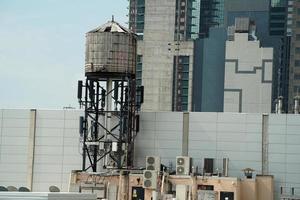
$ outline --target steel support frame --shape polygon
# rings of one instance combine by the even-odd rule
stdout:
[[[135,114],[136,110],[135,101],[136,92],[135,79],[130,76],[125,76],[118,78],[112,79],[116,85],[109,91],[105,91],[108,89],[102,86],[101,82],[108,82],[109,78],[104,79],[98,76],[87,76],[85,82],[84,89],[85,87],[84,98],[82,104],[84,107],[84,115],[82,157],[82,170],[85,171],[92,169],[93,172],[97,172],[97,163],[105,158],[109,157],[113,164],[109,166],[103,166],[103,168],[109,167],[115,169],[128,169],[132,167],[133,161],[133,153],[134,145],[133,141],[136,134],[134,129],[135,125]],[[101,122],[100,118],[105,116],[117,117],[118,121],[117,125],[108,129],[105,123]],[[115,109],[108,108],[105,106],[108,95],[111,95],[111,99],[115,105]],[[112,152],[112,144],[117,142],[117,151]],[[101,146],[105,148],[102,149],[98,148]],[[100,133],[100,130],[105,133]]]

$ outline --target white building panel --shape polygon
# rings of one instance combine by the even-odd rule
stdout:
[[[3,117],[3,118],[12,119],[29,119],[30,117],[30,110],[26,109],[2,109]]]
[[[64,120],[64,118],[65,110],[38,110],[36,114],[38,119],[49,119],[60,120]]]
[[[63,134],[65,130],[62,128],[38,128],[37,126],[36,131],[36,137],[61,137]]]
[[[36,127],[39,128],[64,128],[64,121],[63,119],[47,118],[37,118],[36,123]]]
[[[203,158],[215,158],[215,168],[222,169],[222,158],[229,157],[229,175],[243,177],[241,169],[248,167],[255,169],[257,174],[261,172],[262,164],[262,114],[216,113],[189,113],[188,154],[194,158],[194,163],[200,170],[203,166]],[[66,120],[77,121],[76,114],[80,115],[82,111],[69,111],[73,113],[68,115],[68,111],[64,111],[63,117],[69,115],[68,119],[62,118],[59,123],[52,123],[54,119],[50,119],[43,113],[43,128],[39,127],[36,130],[36,140],[34,166],[34,191],[47,191],[50,185],[56,185],[65,191],[67,188],[69,173],[72,169],[81,169],[81,157],[80,153],[78,127],[68,128],[64,126]],[[275,176],[277,193],[281,186],[297,187],[300,183],[300,134],[299,129],[300,119],[299,115],[280,115],[270,114],[267,121],[267,156],[269,173]],[[163,164],[169,166],[170,162],[175,167],[175,157],[182,154],[183,113],[141,113],[141,128],[136,139],[135,152],[135,162],[137,166],[145,166],[145,156],[150,155],[161,156]],[[14,127],[5,128],[0,124],[0,185],[26,186],[27,181],[28,151],[29,118],[19,118],[28,122],[23,128],[18,124]],[[47,111],[51,116],[62,115]],[[11,114],[9,120],[15,120]],[[17,114],[15,109],[12,113]],[[28,116],[22,114],[19,116]],[[0,109],[0,117],[2,112]]]
[[[249,41],[248,37],[248,33],[235,33],[233,41],[226,41],[226,59],[225,68],[224,111],[227,112],[265,113],[270,113],[271,111],[272,82],[273,62],[273,48],[262,48],[259,41]]]
[[[2,127],[5,128],[28,128],[29,126],[29,119],[17,118],[7,118],[4,116],[3,115],[2,123]]]

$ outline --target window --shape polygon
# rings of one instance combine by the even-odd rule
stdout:
[[[285,15],[271,15],[270,20],[285,20]]]
[[[300,47],[296,47],[295,49],[295,53],[298,54],[300,54]],[[296,62],[295,60],[295,64],[296,66]],[[299,60],[298,61],[299,63]]]
[[[136,80],[136,85],[139,86],[142,84],[141,80],[139,79]]]
[[[143,59],[142,55],[137,55],[137,63],[142,63],[142,57]]]
[[[137,15],[137,22],[144,22],[144,15]]]
[[[177,58],[178,57],[174,56],[174,66],[173,77],[176,77],[176,79],[173,79],[174,83],[172,84],[177,85],[177,90],[174,86],[173,91],[173,109],[176,111],[187,111],[188,107],[188,99],[189,79],[189,56],[179,56],[178,59],[178,64],[177,62]],[[177,70],[174,69],[178,68],[177,69]]]
[[[183,75],[183,80],[188,80],[189,78],[189,73],[188,72],[186,73],[182,73]]]
[[[137,71],[136,73],[136,77],[139,78],[143,77],[142,76],[142,71]]]
[[[183,65],[183,67],[182,71],[185,72],[189,72],[189,66],[187,65]]]
[[[188,88],[184,88],[183,90],[182,88],[182,94],[186,96],[188,95]]]
[[[142,55],[137,55],[137,59],[136,72],[136,84],[137,86],[141,86],[140,82],[141,84],[142,74],[142,62],[143,58]]]
[[[271,6],[274,7],[280,7],[285,6],[285,0],[271,0]]]
[[[300,67],[300,60],[295,60],[295,64],[294,62],[295,66],[296,67]]]
[[[269,25],[273,28],[284,28],[285,26],[285,24],[283,23],[272,23]]]
[[[299,41],[300,41],[300,34],[296,34],[296,40]]]
[[[300,86],[294,86],[294,93],[300,93]]]
[[[187,103],[188,101],[188,97],[186,96],[182,96],[181,99],[183,103]]]
[[[296,23],[296,27],[299,28],[300,28],[300,21],[297,21]]]
[[[270,31],[270,35],[284,35],[285,34],[284,31],[280,30],[276,30],[278,31]]]
[[[144,28],[144,23],[137,23],[136,27],[137,31],[142,31]]]
[[[145,13],[145,7],[138,7],[137,10],[137,14],[140,15],[144,15]]]
[[[189,56],[181,56],[179,59],[179,63],[188,64],[189,62]]]
[[[137,59],[135,60],[137,60],[136,71],[136,89],[137,89],[141,86],[142,86],[142,66],[143,56],[141,55],[137,55]],[[141,95],[141,91],[136,90],[136,105],[140,106]]]
[[[300,8],[298,8],[297,11],[297,15],[300,15]]]
[[[144,6],[145,4],[145,0],[138,0],[137,3],[139,6]]]
[[[182,111],[187,111],[188,109],[188,105],[184,103],[182,103]]]
[[[300,80],[300,74],[294,74],[294,79],[296,80]]]

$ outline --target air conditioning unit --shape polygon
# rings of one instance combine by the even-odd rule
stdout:
[[[191,158],[186,156],[177,156],[176,159],[176,175],[189,175],[191,166]]]
[[[156,189],[157,187],[157,178],[158,174],[156,173],[159,173],[155,170],[144,170],[143,173],[143,188],[152,189]]]
[[[161,163],[160,157],[156,156],[147,156],[146,159],[146,170],[153,170],[160,171]]]

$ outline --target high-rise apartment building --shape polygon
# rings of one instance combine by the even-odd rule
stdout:
[[[290,1],[292,0],[288,1],[288,23],[291,33],[290,52],[289,85],[289,100],[288,102],[289,112],[293,112],[294,102],[294,98],[300,94],[300,1]]]
[[[144,87],[144,103],[141,110],[148,111],[192,111],[223,112],[224,84],[224,76],[226,30],[227,26],[233,25],[236,17],[248,17],[252,20],[256,21],[257,35],[260,40],[260,44],[265,47],[274,47],[274,56],[273,65],[274,65],[272,98],[271,102],[279,96],[284,96],[283,91],[288,91],[282,87],[289,81],[285,81],[287,72],[283,74],[285,67],[280,67],[280,63],[282,63],[281,36],[276,35],[270,36],[270,30],[267,25],[270,24],[279,26],[276,21],[270,19],[270,0],[166,0],[162,1],[158,0],[130,0],[129,13],[129,25],[132,30],[136,32],[139,38],[138,47],[137,85],[142,84]],[[272,109],[276,106],[272,102]],[[283,72],[279,73],[281,69]]]
[[[291,15],[288,14],[289,10],[288,5],[289,4],[287,0],[270,0],[269,21],[269,32],[270,38],[274,38],[272,39],[277,42],[274,45],[274,55],[275,53],[274,63],[276,63],[274,66],[273,94],[273,99],[274,101],[280,97],[283,97],[283,109],[286,113],[288,110],[288,105],[289,93],[288,89],[289,85],[289,77],[290,51],[291,31],[292,31],[290,26],[291,22]]]
[[[274,83],[277,87],[277,91],[273,92],[278,96],[276,97],[283,96],[283,111],[289,113],[293,112],[294,104],[294,98],[299,95],[300,87],[300,33],[299,35],[300,27],[300,2],[296,0],[270,0],[270,12],[269,27],[270,35],[273,36],[278,37],[280,46],[277,51],[279,51],[278,57],[280,62],[276,70],[277,75],[277,79]]]
[[[144,87],[144,103],[141,110],[148,111],[192,111],[196,104],[200,104],[201,100],[193,98],[194,79],[200,79],[199,75],[194,75],[194,68],[199,66],[198,59],[195,58],[195,52],[200,52],[202,49],[195,49],[198,47],[195,41],[199,38],[207,37],[209,32],[209,28],[223,24],[223,14],[224,0],[157,0],[130,0],[129,13],[129,26],[133,31],[137,33],[139,39],[138,44],[138,48],[137,85],[142,84]]]
[[[200,3],[200,14],[199,33],[199,37],[202,38],[207,38],[209,35],[209,29],[212,27],[219,27],[224,25],[224,0],[201,0]]]

